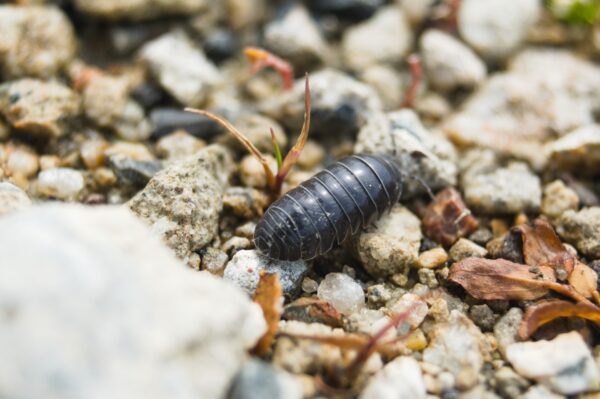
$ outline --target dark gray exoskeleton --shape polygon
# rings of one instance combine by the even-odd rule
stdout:
[[[331,250],[334,246],[340,244],[376,219],[398,202],[402,189],[402,176],[396,164],[389,157],[373,155],[360,154],[347,157],[331,165],[284,195],[269,207],[255,228],[254,239],[256,247],[270,258],[282,260],[310,260]]]

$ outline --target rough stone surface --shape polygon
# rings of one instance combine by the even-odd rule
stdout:
[[[498,344],[498,348],[502,355],[506,358],[506,351],[507,347],[516,342],[518,330],[523,317],[523,312],[520,308],[514,307],[504,314],[498,321],[494,327],[494,335]]]
[[[227,264],[224,271],[223,277],[238,286],[250,295],[254,293],[260,279],[260,272],[264,271],[268,273],[277,273],[283,290],[284,294],[290,298],[294,297],[300,292],[302,281],[308,272],[308,266],[305,261],[281,261],[269,259],[256,250],[239,250]]]
[[[579,200],[577,193],[568,187],[560,180],[555,180],[544,187],[541,208],[541,212],[550,218],[553,219],[561,217],[567,210],[578,210]]]
[[[444,92],[453,90],[458,88],[471,89],[476,86],[484,80],[486,76],[486,66],[473,51],[451,35],[438,30],[428,30],[420,37],[420,45],[422,53],[423,61],[428,81],[434,89]]]
[[[382,107],[381,102],[375,91],[369,86],[354,79],[341,71],[328,68],[310,75],[311,102],[311,128],[310,133],[312,137],[354,135],[364,125],[371,114]],[[285,124],[292,131],[299,132],[302,126],[304,111],[304,93],[305,85],[303,80],[297,80],[291,92],[287,92],[274,99],[268,99],[260,105],[262,112]]]
[[[80,112],[80,100],[78,95],[67,87],[57,82],[45,82],[33,79],[22,79],[0,84],[0,111],[12,127],[18,132],[23,132],[44,137],[58,137],[67,133],[69,124]]]
[[[404,179],[403,196],[411,196],[425,192],[423,185],[416,180],[420,178],[433,190],[456,184],[457,169],[455,164],[456,156],[455,149],[445,138],[432,134],[421,123],[418,116],[414,111],[406,109],[386,114],[379,112],[372,114],[368,122],[359,132],[354,150],[356,154],[362,152],[380,154],[386,154],[394,158],[403,173],[408,177]]]
[[[39,193],[43,195],[60,199],[71,200],[75,199],[85,186],[83,174],[78,170],[70,168],[53,168],[42,171],[38,176],[37,189]]]
[[[539,177],[531,172],[524,163],[512,163],[508,167],[495,170],[493,173],[479,174],[463,179],[464,192],[465,200],[470,207],[480,212],[492,214],[505,213],[534,212],[539,209],[541,202],[541,186]]]
[[[201,106],[212,87],[219,82],[221,78],[218,70],[206,57],[201,49],[194,46],[190,38],[184,33],[180,31],[175,31],[163,35],[145,45],[140,51],[140,57],[163,88],[178,101],[182,104],[188,106]]]
[[[201,149],[205,147],[206,143],[202,140],[195,137],[183,130],[179,130],[174,132],[159,139],[156,145],[156,151],[159,156],[172,160],[181,159],[196,154]]]
[[[319,298],[328,302],[337,310],[342,313],[347,315],[357,311],[363,307],[365,303],[365,296],[362,287],[351,277],[342,273],[330,273],[320,282],[317,292]]]
[[[417,361],[410,357],[397,357],[371,378],[363,391],[359,397],[361,399],[426,399],[426,389],[421,370]]]
[[[207,245],[214,237],[217,232],[219,215],[222,208],[222,198],[232,162],[227,151],[222,146],[214,145],[201,150],[195,157],[173,162],[153,177],[145,188],[130,200],[127,205],[132,211],[152,226],[152,230],[163,238],[169,247],[175,250],[176,254],[192,267],[198,268],[200,260],[195,251]]]
[[[123,207],[89,207],[56,204],[31,208],[0,219],[0,322],[0,389],[6,397],[87,398],[117,397],[174,398],[222,398],[246,356],[246,350],[252,347],[266,327],[260,310],[238,289],[207,274],[195,273],[185,267],[134,217]],[[198,378],[198,370],[202,370],[202,378]]]
[[[113,20],[117,19],[140,20],[145,20],[165,15],[176,14],[188,15],[204,10],[208,5],[206,0],[76,0],[74,5],[82,12],[94,16]]]
[[[31,76],[29,77],[49,78],[60,72],[74,56],[76,48],[76,40],[73,28],[68,19],[59,8],[52,6],[25,6],[1,5],[0,10],[0,26],[2,26],[2,34],[0,38],[0,69],[3,79],[11,79]]]
[[[437,247],[423,252],[419,255],[418,262],[418,267],[423,268],[427,268],[432,269],[437,268],[443,266],[448,259],[448,255],[446,251],[441,247]]]
[[[546,146],[546,150],[549,158],[549,164],[557,168],[570,171],[574,171],[579,174],[590,175],[598,175],[600,167],[600,125],[594,124],[578,128]]]
[[[82,98],[85,115],[99,126],[111,129],[123,140],[132,141],[141,141],[150,137],[151,129],[150,123],[145,117],[143,108],[136,102],[129,98],[130,84],[126,77],[114,77],[106,75],[101,75],[92,78],[83,91]]]
[[[285,371],[276,369],[269,364],[259,360],[253,359],[245,363],[243,367],[235,379],[228,395],[228,399],[273,399],[277,398],[302,399],[302,387],[299,382],[292,376]]]
[[[350,28],[346,31],[342,40],[342,52],[346,65],[357,71],[376,64],[399,64],[410,49],[412,42],[412,34],[403,11],[398,6],[387,6],[381,8],[373,17],[366,21]]]
[[[281,17],[267,24],[264,31],[264,38],[266,47],[290,62],[298,69],[306,69],[321,63],[326,59],[328,50],[326,42],[314,20],[309,14],[305,8],[300,5],[297,5],[292,7]]]
[[[590,350],[578,332],[573,331],[558,336],[551,341],[545,341],[514,343],[507,348],[506,355],[519,374],[542,383],[553,390],[566,395],[571,395],[600,388],[600,371],[595,363]]]
[[[366,271],[374,276],[389,276],[399,273],[407,274],[410,267],[416,264],[419,253],[420,242],[422,238],[419,219],[407,209],[402,206],[398,205],[391,209],[389,215],[378,220],[374,225],[369,227],[357,237],[356,249],[358,257]]]
[[[2,216],[10,213],[27,207],[31,205],[31,201],[26,193],[18,187],[11,183],[7,182],[0,182],[0,216]]]
[[[526,37],[529,29],[536,21],[542,10],[540,0],[465,0],[460,4],[458,19],[458,30],[465,41],[487,59],[494,61],[503,61],[520,46]]]
[[[451,262],[456,262],[469,257],[477,257],[482,258],[487,255],[487,250],[470,240],[464,238],[460,238],[449,250],[449,258]]]
[[[572,244],[584,255],[594,258],[600,258],[600,207],[588,207],[577,212],[572,210],[567,210],[557,222],[556,227],[557,232],[563,239]]]
[[[432,333],[431,344],[423,351],[423,361],[436,365],[453,374],[456,379],[458,386],[462,389],[472,388],[477,382],[484,360],[482,348],[484,337],[480,330],[463,314],[455,310],[451,314],[448,322],[435,325]]]
[[[589,62],[580,59],[566,51],[546,49],[528,49],[516,56],[506,72],[496,74],[485,81],[474,94],[466,101],[461,110],[448,119],[442,126],[448,136],[455,142],[462,145],[476,145],[490,148],[497,152],[505,153],[526,159],[537,167],[543,166],[547,160],[542,142],[554,138],[556,133],[563,135],[578,127],[592,124],[595,119],[594,115],[600,104],[600,68]],[[511,20],[506,15],[498,14],[503,19]],[[478,3],[480,0],[474,0],[469,3]]]

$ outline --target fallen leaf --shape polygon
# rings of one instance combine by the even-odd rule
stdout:
[[[578,292],[582,295],[587,298],[592,298],[597,289],[597,282],[598,276],[596,272],[586,265],[578,261],[577,261],[573,270],[568,277],[568,281],[571,286]]]
[[[329,302],[316,298],[303,297],[291,303],[284,308],[282,316],[282,319],[287,320],[295,320],[310,323],[319,323],[334,327],[340,327],[342,323],[341,315]]]
[[[491,300],[531,300],[539,298],[547,294],[549,289],[546,283],[555,281],[554,271],[548,267],[532,267],[515,263],[502,259],[485,259],[472,257],[464,259],[452,265],[448,279],[460,285],[472,296],[478,299]]]
[[[574,304],[570,302],[559,300],[551,300],[547,301],[543,301],[528,308],[524,316],[518,332],[519,336],[522,340],[528,339],[539,327],[558,318],[567,317],[578,317],[592,321],[600,326],[600,309],[593,305],[581,303]]]
[[[466,206],[459,192],[452,188],[447,188],[436,195],[432,202],[428,205],[424,212],[422,220],[425,234],[433,240],[447,247],[450,246],[460,238],[464,237],[475,230],[479,225],[477,220],[470,212]]]
[[[563,269],[568,277],[573,270],[577,261],[576,257],[569,253],[562,243],[549,222],[543,219],[539,218],[534,221],[533,225],[524,224],[515,227],[514,231],[521,233],[523,244],[523,253],[526,264],[532,266],[545,266],[550,267],[557,271]]]
[[[274,273],[267,273],[263,271],[260,275],[260,279],[254,295],[253,299],[261,308],[267,324],[267,331],[261,338],[251,352],[259,357],[267,353],[276,334],[282,310],[283,296],[283,291],[279,279],[278,274]]]

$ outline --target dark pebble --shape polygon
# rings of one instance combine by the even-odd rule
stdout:
[[[149,115],[154,128],[152,135],[155,140],[178,129],[182,129],[186,131],[190,134],[199,138],[208,139],[221,132],[221,127],[214,122],[204,116],[185,111],[178,108],[154,108]]]
[[[367,19],[375,13],[379,7],[383,5],[384,0],[330,0],[326,1],[318,0],[308,0],[308,6],[314,13],[328,14],[332,14],[341,19],[356,21]]]
[[[120,156],[110,156],[108,159],[108,164],[115,173],[121,182],[127,185],[140,188],[144,187],[155,174],[163,168],[162,162],[153,160],[151,161],[140,161],[134,160]]]
[[[142,105],[145,109],[149,109],[159,104],[165,97],[164,93],[160,87],[154,84],[150,83],[143,83],[132,90],[130,94],[132,98]]]
[[[228,399],[279,399],[283,397],[275,369],[265,362],[253,359],[245,363],[245,364],[233,381],[228,397]]]
[[[234,34],[230,30],[224,29],[216,29],[209,34],[206,38],[203,45],[204,50],[208,57],[214,62],[219,63],[233,56],[238,50],[238,43]]]

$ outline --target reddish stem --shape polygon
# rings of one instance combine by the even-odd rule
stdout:
[[[421,60],[419,56],[415,54],[413,54],[408,57],[407,62],[409,66],[410,70],[411,78],[409,86],[406,92],[402,107],[410,108],[414,108],[414,103],[422,78],[423,73]]]

